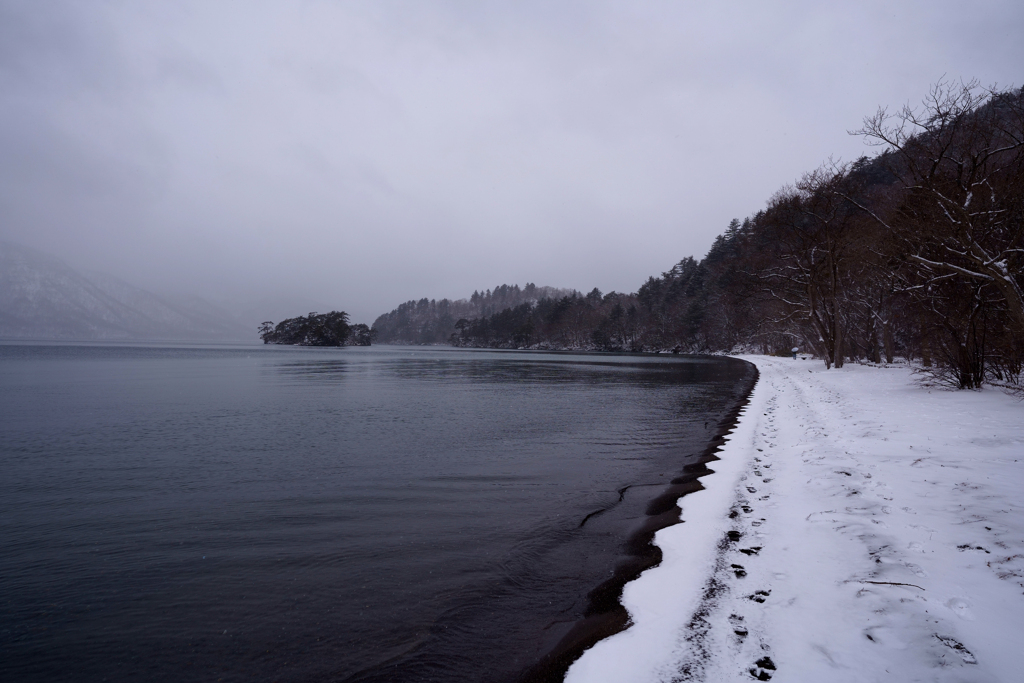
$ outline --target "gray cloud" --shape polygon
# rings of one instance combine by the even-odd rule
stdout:
[[[860,2],[824,3],[524,2],[16,2],[0,1],[0,236],[155,289],[199,293],[221,301],[293,300],[301,314],[306,305],[344,308],[365,322],[409,297],[457,297],[507,281],[629,291],[686,255],[701,255],[729,220],[759,210],[774,190],[833,155],[849,159],[869,150],[845,134],[878,106],[917,101],[940,76],[1021,85],[1023,9],[1015,2]]]

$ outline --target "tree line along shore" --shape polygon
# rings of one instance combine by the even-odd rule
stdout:
[[[562,290],[544,287],[504,285],[466,300],[412,300],[376,319],[371,329],[379,343],[448,344],[468,347],[698,352],[724,352],[742,348],[767,354],[788,353],[795,346],[822,359],[829,368],[851,360],[891,361],[898,356],[919,362],[937,381],[959,388],[975,388],[988,381],[1021,389],[1024,350],[1024,89],[984,88],[974,82],[937,82],[921,106],[878,111],[853,133],[879,148],[877,155],[846,163],[831,160],[774,193],[763,210],[742,220],[734,219],[701,261],[688,256],[659,276],[652,276],[634,293]]]

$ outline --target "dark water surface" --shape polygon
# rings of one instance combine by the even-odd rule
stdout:
[[[0,681],[504,681],[534,663],[584,611],[587,592],[608,576],[648,500],[705,447],[717,421],[737,403],[750,366],[730,359],[613,355],[576,355],[397,347],[346,348],[36,345],[4,344],[0,346]],[[608,512],[579,525],[589,512],[611,506]]]

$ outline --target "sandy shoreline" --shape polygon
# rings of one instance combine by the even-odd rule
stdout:
[[[832,372],[813,362],[750,356],[762,375],[701,491],[680,500],[684,522],[658,531],[654,538],[664,554],[661,564],[626,586],[622,598],[633,625],[589,649],[569,670],[566,681],[772,680],[809,681],[933,680],[1012,681],[1022,676],[1017,656],[1024,640],[1024,404],[998,391],[967,392],[931,391],[914,383],[908,369],[851,366]]]

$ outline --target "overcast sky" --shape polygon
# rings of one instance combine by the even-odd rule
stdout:
[[[78,267],[102,270],[153,290],[199,293],[221,303],[261,300],[295,306],[295,314],[338,307],[364,322],[410,298],[456,298],[506,282],[629,292],[687,255],[701,257],[731,218],[752,214],[779,188],[832,156],[848,160],[873,151],[848,133],[879,106],[918,102],[941,76],[1006,86],[1024,83],[1024,3],[1017,1],[698,2],[588,1],[450,2],[202,1],[0,1],[0,237],[49,252]]]

